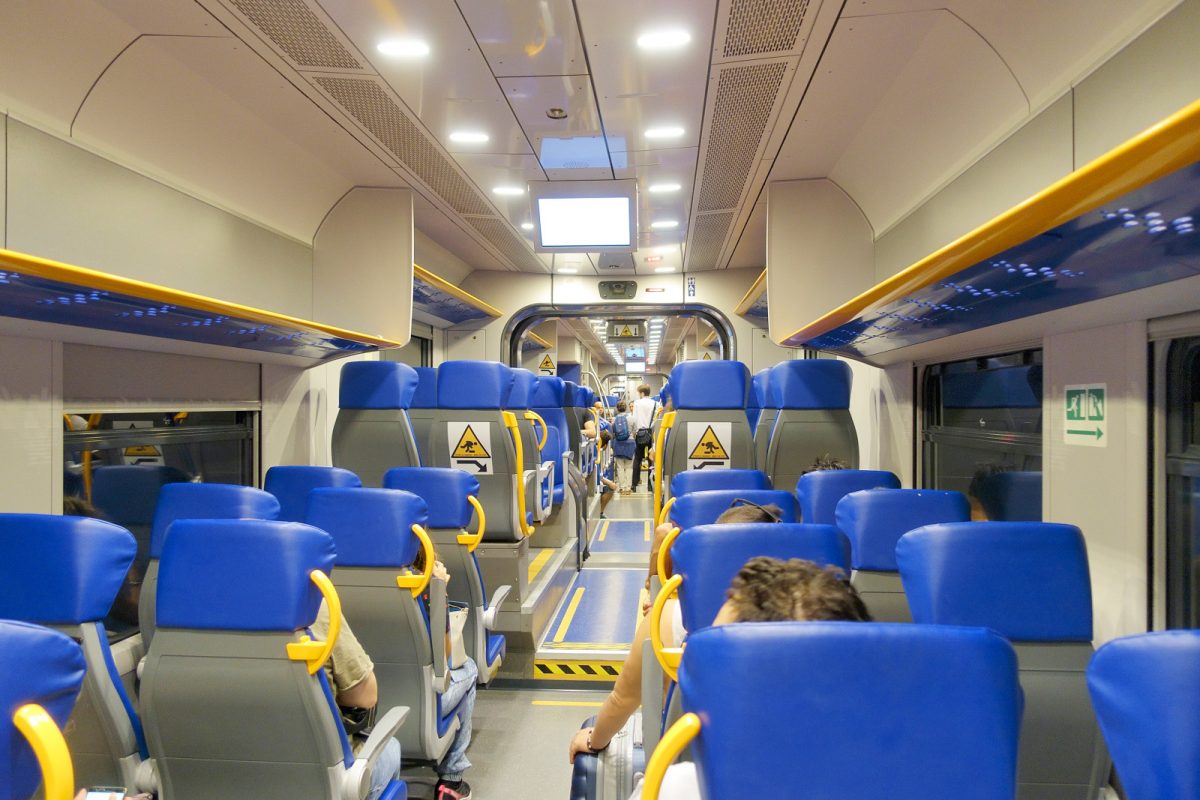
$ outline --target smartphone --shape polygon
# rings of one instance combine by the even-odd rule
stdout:
[[[117,786],[96,786],[87,788],[84,800],[123,800],[126,796],[126,788]]]

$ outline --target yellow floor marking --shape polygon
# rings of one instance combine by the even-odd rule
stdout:
[[[580,603],[586,587],[578,587],[575,591],[567,609],[553,639],[554,642],[562,642],[565,638],[567,632]]]
[[[600,701],[561,701],[539,700],[534,700],[530,702],[535,706],[562,707],[600,707],[604,704]]]
[[[651,541],[651,525],[650,520],[646,519],[644,523],[644,541],[648,542]]]
[[[597,541],[601,542],[605,541],[606,536],[608,531],[611,520],[605,519],[604,524],[602,525],[600,534]]]
[[[546,548],[539,553],[529,565],[527,579],[531,584],[549,560],[554,552],[553,548]]]

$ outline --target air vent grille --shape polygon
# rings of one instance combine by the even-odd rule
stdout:
[[[690,242],[687,253],[687,270],[716,268],[726,238],[735,215],[733,211],[697,215],[693,219]]]
[[[467,216],[466,221],[473,227],[505,257],[518,268],[524,270],[545,271],[545,267],[507,223],[494,217],[475,217]]]
[[[790,51],[795,48],[811,0],[732,0],[723,53],[726,58]]]
[[[721,71],[712,113],[697,209],[702,212],[737,207],[746,183],[755,167],[755,159],[787,68],[787,62],[777,62],[725,68]]]
[[[426,135],[377,83],[370,79],[319,76],[313,80],[321,87],[384,146],[456,211],[462,214],[489,215],[495,212],[470,184],[441,153]]]
[[[228,0],[231,4],[291,59],[293,63],[301,67],[335,69],[363,69],[361,65],[302,0]]]

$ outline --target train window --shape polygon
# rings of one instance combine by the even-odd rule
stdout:
[[[64,414],[64,513],[99,516],[129,529],[138,541],[138,554],[131,572],[105,624],[115,639],[130,635],[137,631],[137,607],[141,578],[149,558],[150,531],[160,487],[165,483],[185,481],[250,485],[254,483],[257,413],[244,411],[132,411],[116,413],[75,413]]]
[[[922,435],[923,472],[922,483],[924,487],[962,491],[970,497],[973,519],[1012,520],[1037,520],[1041,518],[1042,394],[1042,350],[1029,350],[1015,353],[931,365],[925,369],[922,385],[923,424]]]
[[[1200,628],[1200,337],[1174,341],[1168,350],[1166,392],[1167,401],[1166,460],[1167,516],[1167,623],[1169,627]]]

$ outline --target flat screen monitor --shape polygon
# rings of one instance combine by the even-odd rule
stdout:
[[[626,360],[625,365],[625,371],[627,375],[632,374],[644,374],[646,367],[646,361],[632,361]]]

